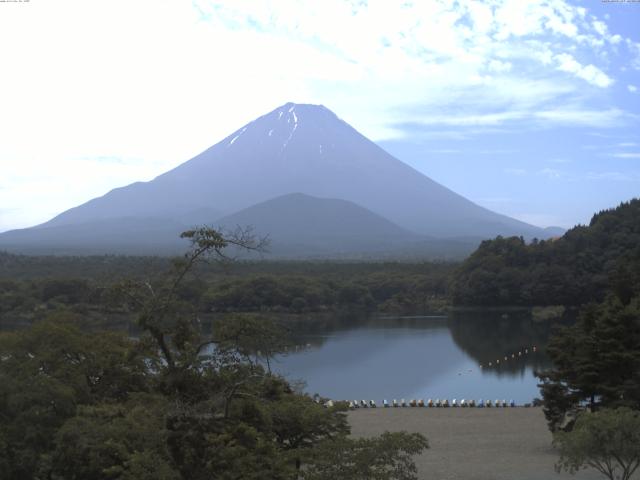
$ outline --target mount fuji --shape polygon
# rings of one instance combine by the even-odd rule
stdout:
[[[324,242],[323,252],[343,251],[340,245],[343,240],[350,251],[379,251],[387,247],[395,249],[411,244],[413,248],[425,240],[436,240],[439,245],[446,238],[465,238],[475,245],[479,239],[503,235],[545,238],[550,236],[548,231],[481,207],[427,177],[389,154],[323,106],[288,103],[244,126],[192,159],[148,182],[139,182],[119,188],[60,214],[37,227],[0,233],[0,248],[16,251],[34,251],[54,253],[93,252],[135,252],[160,253],[179,250],[185,245],[176,239],[179,232],[194,224],[234,226],[241,222],[251,222],[259,233],[278,238],[281,245],[296,245],[296,253],[303,256],[307,246],[312,250]],[[325,235],[309,235],[311,226]],[[301,219],[316,219],[307,224]]]

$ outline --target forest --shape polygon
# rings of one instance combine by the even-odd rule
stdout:
[[[302,393],[270,370],[268,359],[287,346],[287,332],[277,325],[251,316],[236,315],[215,324],[212,332],[205,333],[195,314],[197,307],[186,292],[198,264],[208,256],[223,258],[228,241],[215,231],[203,228],[182,234],[193,241],[191,250],[164,274],[149,281],[131,279],[117,283],[110,291],[111,302],[131,312],[140,333],[134,338],[121,331],[96,331],[85,311],[57,307],[32,327],[0,334],[0,477],[15,479],[161,479],[293,479],[366,478],[415,479],[416,469],[412,457],[429,446],[423,435],[397,432],[366,439],[350,439],[344,402],[329,403]],[[80,279],[22,285],[38,290],[38,301],[56,300],[63,304],[98,303],[90,296],[96,292]],[[19,299],[24,292],[5,288],[5,295],[13,291]],[[258,351],[267,362],[258,361]]]
[[[224,254],[229,242],[218,232],[203,227],[182,234],[193,242],[190,250],[181,258],[100,256],[92,257],[31,257],[0,253],[0,376],[0,477],[16,479],[111,479],[298,478],[311,479],[348,478],[417,479],[413,456],[429,447],[423,435],[399,432],[366,439],[352,439],[346,417],[347,404],[314,398],[270,371],[269,359],[290,346],[289,330],[267,318],[291,316],[304,320],[310,314],[443,312],[462,307],[558,305],[576,308],[579,318],[573,325],[558,327],[548,346],[553,368],[538,372],[545,415],[559,445],[571,446],[571,428],[583,429],[580,414],[583,410],[614,412],[614,408],[640,409],[640,200],[635,200],[595,215],[588,226],[578,226],[556,240],[526,242],[521,238],[498,238],[484,243],[463,263],[233,262]],[[473,333],[473,329],[454,328],[459,342]],[[575,467],[571,456],[562,456],[568,469]],[[241,246],[255,248],[249,238]]]
[[[609,291],[613,291],[626,301],[640,292],[640,199],[634,199],[615,208],[596,213],[588,226],[579,225],[569,230],[561,237],[554,240],[525,242],[522,237],[498,238],[482,242],[478,249],[455,270],[450,281],[450,300],[455,305],[493,306],[500,305],[517,305],[521,306],[544,305],[578,306],[592,301],[601,302]]]
[[[182,283],[176,294],[181,301],[190,302],[205,321],[212,315],[233,312],[251,312],[305,314],[351,310],[397,313],[422,311],[439,312],[446,308],[449,276],[455,264],[430,262],[411,264],[391,263],[283,262],[214,262],[194,266],[193,275]],[[122,282],[131,280],[158,281],[171,266],[171,260],[160,257],[131,257],[109,256],[87,257],[30,257],[2,253],[0,257],[0,326],[6,328],[29,324],[46,317],[54,311],[65,310],[85,315],[97,326],[123,328],[134,321],[131,313],[114,299],[114,292]]]

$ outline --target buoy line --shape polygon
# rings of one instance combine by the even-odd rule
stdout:
[[[490,361],[486,364],[479,364],[479,368],[482,369],[487,367],[491,367],[495,366],[500,365],[501,361],[506,362],[512,359],[522,358],[521,357],[530,353],[535,353],[538,351],[536,345],[524,348],[518,351],[517,354],[515,352],[504,356],[504,357],[496,359],[495,361]]]
[[[401,400],[393,399],[390,404],[385,398],[381,404],[382,408],[434,408],[510,408],[523,407],[528,408],[534,405],[531,403],[518,404],[512,399],[508,401],[505,399],[486,400],[464,399],[459,400],[455,399],[450,400],[445,398],[428,399],[425,403],[424,399],[411,399],[407,402],[403,397]],[[350,410],[376,408],[379,407],[375,400],[344,400],[340,401],[328,400],[321,402],[319,398],[315,398],[316,403],[321,403],[327,408],[335,407],[337,403],[347,403]]]

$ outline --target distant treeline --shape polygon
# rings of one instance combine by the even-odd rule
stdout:
[[[198,268],[194,277],[182,283],[177,293],[180,300],[189,304],[196,313],[245,312],[303,313],[328,312],[350,309],[391,312],[441,311],[447,304],[449,276],[456,265],[447,263],[401,264],[397,263],[263,262],[248,262],[229,265],[208,265]],[[133,278],[154,283],[170,265],[170,259],[151,257],[101,256],[91,257],[32,257],[0,254],[0,326],[24,325],[45,318],[54,311],[63,309],[82,314],[97,325],[126,324],[133,312],[123,310],[114,293],[118,285]]]
[[[595,301],[600,302],[610,290],[624,301],[640,293],[640,200],[634,199],[613,209],[600,212],[594,215],[589,226],[578,226],[570,230],[561,238],[545,241],[534,241],[528,244],[521,238],[513,237],[484,241],[477,250],[459,266],[452,276],[450,294],[454,305],[494,306],[499,305],[580,305]]]
[[[640,200],[636,199],[595,215],[588,226],[577,226],[558,239],[526,243],[523,238],[513,237],[484,241],[476,251],[461,264],[441,262],[404,263],[398,262],[275,261],[255,261],[202,265],[194,270],[194,279],[182,284],[179,296],[200,312],[277,312],[294,313],[327,312],[351,308],[398,313],[407,312],[439,312],[449,305],[484,306],[580,305],[603,300],[608,292],[613,292],[624,301],[640,293]],[[94,315],[107,311],[119,315],[123,313],[111,304],[113,287],[126,279],[147,280],[152,283],[171,267],[172,259],[163,257],[93,256],[82,257],[24,256],[0,252],[0,322],[11,323],[34,320],[59,307],[78,310]]]

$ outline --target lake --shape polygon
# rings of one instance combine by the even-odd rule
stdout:
[[[373,399],[379,404],[384,400],[421,398],[476,399],[514,399],[518,404],[527,403],[540,396],[534,371],[549,367],[550,363],[544,352],[550,329],[548,324],[533,322],[527,312],[476,312],[456,312],[446,317],[424,315],[394,317],[346,318],[333,322],[311,322],[296,330],[295,342],[298,346],[286,355],[278,357],[271,367],[291,381],[301,379],[306,381],[306,392],[338,400]]]

